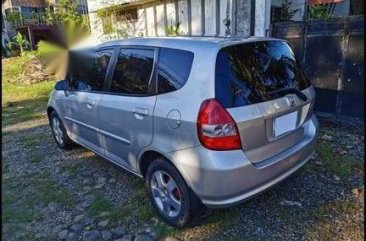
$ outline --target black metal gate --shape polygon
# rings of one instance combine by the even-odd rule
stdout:
[[[293,50],[298,59],[302,64],[306,73],[316,90],[317,96],[315,110],[320,113],[333,115],[337,117],[349,117],[364,120],[364,20],[364,16],[354,16],[349,18],[310,21],[306,22],[296,22],[276,23],[271,26],[271,36],[273,37],[286,39]]]

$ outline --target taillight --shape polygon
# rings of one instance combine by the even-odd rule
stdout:
[[[199,113],[197,122],[197,126],[198,136],[200,141],[203,146],[209,149],[216,150],[230,150],[241,149],[241,143],[239,133],[236,124],[230,115],[226,110],[217,100],[213,99],[209,99],[204,101],[201,105]]]

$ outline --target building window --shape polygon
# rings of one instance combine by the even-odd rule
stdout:
[[[116,21],[119,22],[129,21],[130,22],[137,21],[138,19],[137,9],[132,9],[128,10],[117,10],[116,13]]]

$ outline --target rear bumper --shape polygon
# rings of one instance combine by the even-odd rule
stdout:
[[[318,132],[318,122],[314,114],[304,125],[305,131],[305,135],[301,142],[279,154],[259,163],[254,164],[249,161],[242,150],[228,151],[212,151],[200,146],[171,153],[168,153],[168,158],[170,158],[179,170],[190,187],[207,207],[212,208],[222,208],[238,204],[282,181],[296,171],[310,159],[314,151]]]

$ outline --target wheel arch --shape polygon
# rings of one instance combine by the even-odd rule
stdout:
[[[48,106],[47,109],[47,115],[48,119],[49,119],[52,112],[55,111],[57,113],[54,107],[50,106]]]
[[[161,153],[157,151],[151,150],[145,150],[140,156],[138,165],[139,171],[143,178],[145,178],[147,169],[150,163],[154,160],[160,157],[161,157],[167,160],[171,163],[178,169],[168,158]]]
[[[195,208],[199,208],[204,207],[206,208],[202,203],[201,199],[199,198],[197,194],[192,187],[192,183],[191,183],[189,178],[187,177],[185,172],[180,169],[182,168],[165,155],[158,151],[153,150],[149,149],[151,150],[145,150],[140,156],[138,165],[139,171],[143,178],[145,179],[146,175],[146,172],[149,165],[152,161],[159,157],[163,158],[174,166],[178,172],[183,178],[183,179],[187,186],[192,198],[196,201]]]

